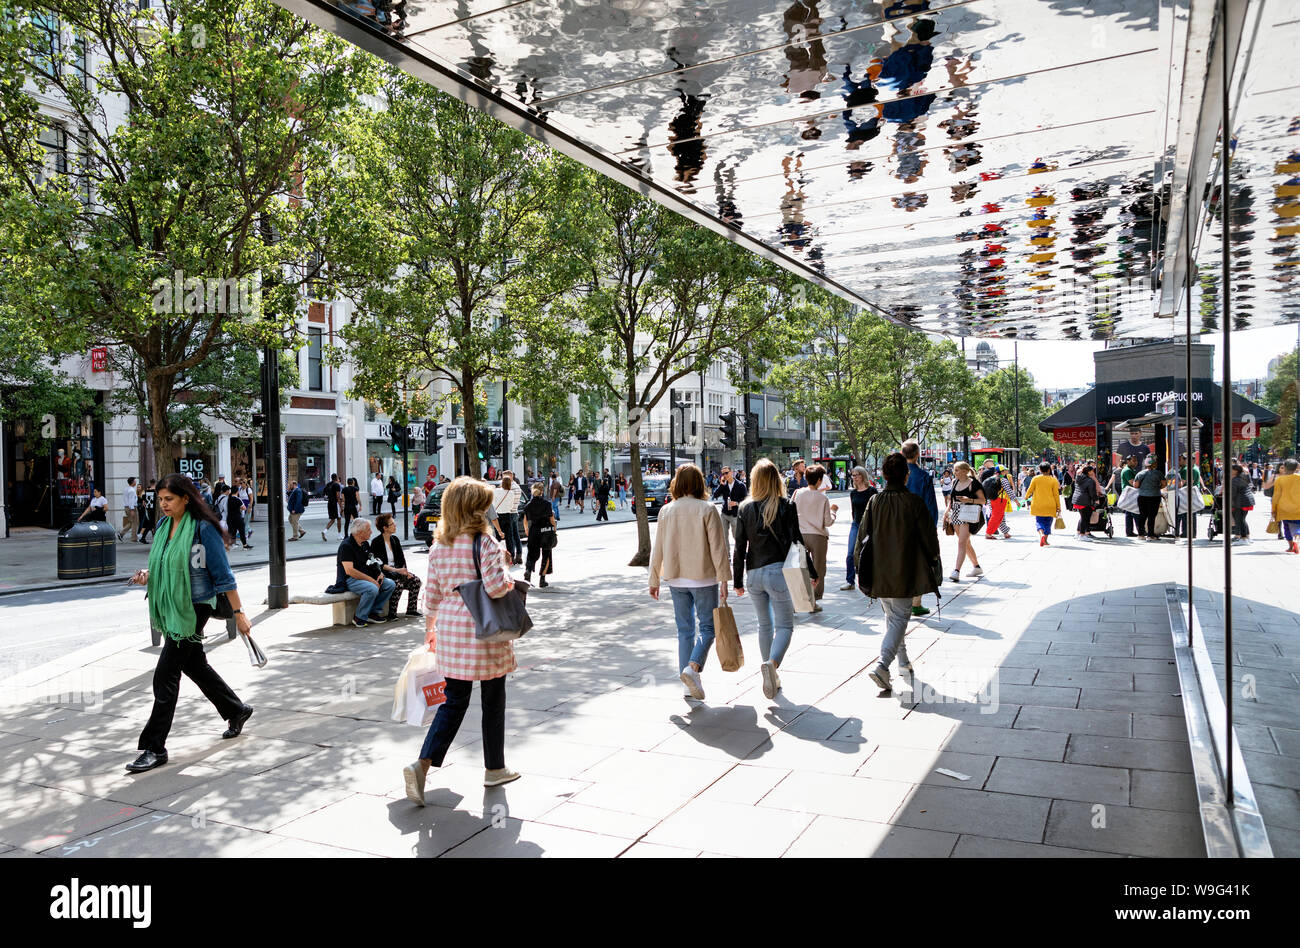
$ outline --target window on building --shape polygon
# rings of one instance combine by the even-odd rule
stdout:
[[[769,398],[767,400],[767,407],[769,423],[771,427],[782,427],[786,424],[784,400]]]
[[[73,63],[73,68],[79,76],[83,90],[89,90],[91,76],[89,51],[86,40],[80,36],[73,39],[74,56]]]
[[[31,23],[39,33],[32,50],[33,58],[38,68],[43,72],[55,76],[62,50],[62,40],[60,26],[57,15],[50,11],[37,9],[31,11]]]
[[[93,197],[91,177],[92,163],[92,156],[90,142],[88,133],[83,130],[77,137],[78,144],[77,167],[78,189],[80,198],[83,204],[88,207],[92,202]]]
[[[790,413],[785,420],[787,430],[802,430],[804,427],[804,422],[801,416]]]
[[[366,422],[373,422],[377,420],[377,413],[375,404],[371,402],[366,402],[365,406],[364,415]]]
[[[309,390],[321,391],[323,387],[322,328],[314,326],[308,328],[308,348],[307,352],[308,366],[307,377]]]
[[[758,416],[758,428],[764,428],[768,427],[768,416],[766,411],[765,400],[762,396],[758,396],[751,399],[751,410]]]
[[[707,395],[707,404],[706,423],[711,424],[719,424],[723,410],[724,396],[719,393],[709,392]]]
[[[67,132],[62,126],[54,125],[42,129],[38,135],[38,140],[44,151],[43,165],[37,172],[37,183],[45,183],[55,176],[66,176],[68,167],[67,156]]]

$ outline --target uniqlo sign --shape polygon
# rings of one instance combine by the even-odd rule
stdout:
[[[93,372],[104,372],[108,371],[108,351],[106,347],[96,347],[91,350],[91,366]]]

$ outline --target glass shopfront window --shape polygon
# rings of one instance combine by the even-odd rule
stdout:
[[[327,440],[319,438],[291,438],[286,438],[286,459],[285,463],[286,485],[290,481],[297,481],[310,496],[319,495],[328,479],[325,456],[327,448]]]
[[[103,446],[103,424],[86,415],[74,421],[56,420],[51,433],[44,420],[19,419],[5,429],[6,495],[11,526],[61,527],[81,514],[92,495],[92,488],[97,486],[107,495],[109,491],[100,468]]]

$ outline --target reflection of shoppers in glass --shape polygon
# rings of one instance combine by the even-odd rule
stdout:
[[[1272,518],[1281,523],[1281,536],[1287,544],[1289,552],[1295,554],[1300,553],[1300,474],[1296,474],[1300,466],[1296,459],[1288,459],[1280,465],[1280,473],[1272,477],[1264,486],[1272,489]]]
[[[1233,529],[1236,537],[1244,542],[1249,542],[1249,531],[1247,523],[1247,515],[1254,507],[1251,477],[1241,464],[1232,464],[1232,482],[1231,480]]]
[[[1133,483],[1138,489],[1138,504],[1139,508],[1138,527],[1139,537],[1147,541],[1156,540],[1155,519],[1160,507],[1161,493],[1166,484],[1165,480],[1155,468],[1155,458],[1148,454],[1144,461],[1144,469],[1134,477]]]

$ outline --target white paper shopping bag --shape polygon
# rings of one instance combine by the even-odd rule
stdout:
[[[437,707],[445,702],[445,678],[435,667],[428,667],[412,673],[408,677],[408,692],[406,706],[406,723],[414,726],[427,727],[432,721],[437,711]]]

